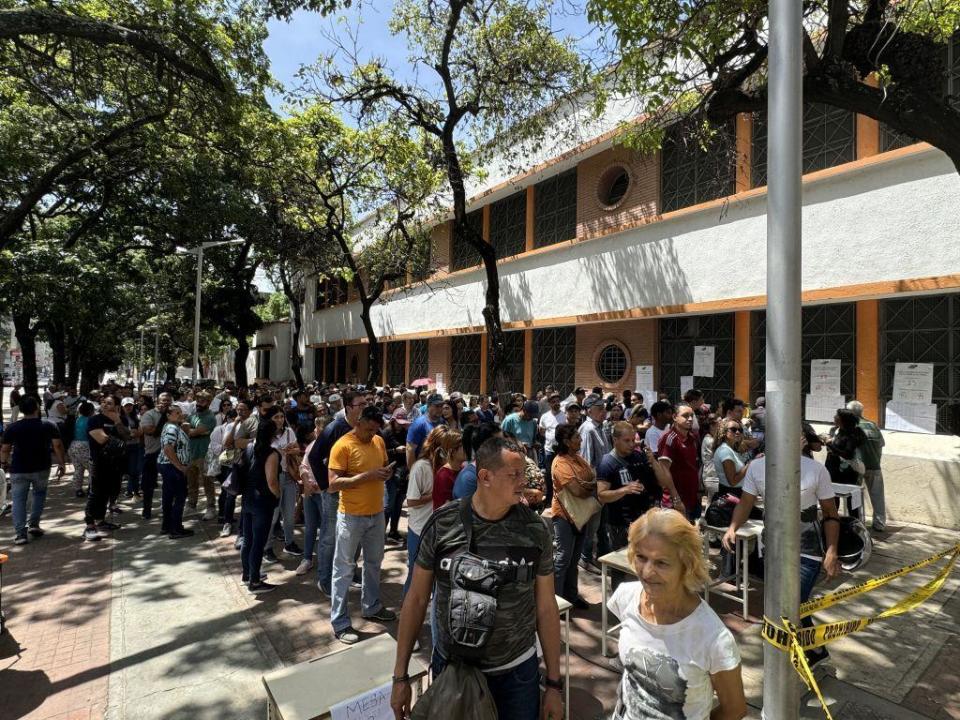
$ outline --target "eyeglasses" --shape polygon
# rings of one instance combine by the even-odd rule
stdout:
[[[360,403],[354,403],[349,406],[349,407],[354,408],[362,408],[367,407],[367,403],[366,402],[362,402]]]
[[[738,426],[732,426],[726,428],[727,432],[732,432],[737,434],[741,434],[742,432],[742,428]]]

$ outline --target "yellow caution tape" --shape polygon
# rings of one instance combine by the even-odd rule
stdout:
[[[878,621],[908,612],[922,604],[941,588],[960,557],[960,542],[953,547],[922,560],[848,588],[809,600],[800,606],[800,617],[806,617],[819,610],[827,608],[854,597],[871,591],[903,576],[950,556],[950,560],[934,578],[890,607],[876,615],[817,625],[805,628],[798,627],[785,618],[781,618],[779,624],[764,616],[761,636],[772,645],[790,654],[791,663],[809,689],[815,693],[828,719],[833,719],[805,657],[805,651],[821,647],[848,635],[855,633]]]

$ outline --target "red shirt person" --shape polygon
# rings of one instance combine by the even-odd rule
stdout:
[[[679,405],[676,411],[672,427],[661,436],[656,454],[660,463],[666,466],[671,474],[679,497],[671,498],[675,508],[684,513],[692,523],[699,517],[702,509],[699,501],[698,438],[693,428],[695,412],[689,405]],[[678,500],[683,504],[678,506]]]

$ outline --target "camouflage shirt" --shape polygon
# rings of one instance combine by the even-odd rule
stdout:
[[[488,521],[473,513],[473,553],[486,559],[535,565],[537,576],[550,576],[554,573],[552,536],[541,517],[524,505],[517,504],[499,521]],[[486,649],[486,656],[480,664],[481,669],[492,669],[508,664],[528,651],[535,645],[536,621],[535,580],[506,584],[499,592],[494,630]],[[435,574],[439,638],[435,639],[441,655],[447,658],[450,642],[448,624],[450,585],[448,574],[439,567],[442,559],[452,556],[464,547],[466,539],[460,517],[459,502],[451,502],[438,509],[431,517],[422,533],[416,563]]]

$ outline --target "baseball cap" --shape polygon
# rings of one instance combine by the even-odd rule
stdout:
[[[130,397],[125,397],[121,400],[121,404],[122,408],[123,406],[134,405],[135,403],[134,399]]]
[[[561,399],[562,396],[557,392],[551,392],[548,396],[548,400],[559,399]]]
[[[595,406],[599,405],[603,405],[604,402],[602,398],[596,395],[591,395],[584,399],[583,405],[584,409],[588,410]]]
[[[539,411],[539,404],[535,401],[528,401],[523,403],[523,410],[529,415],[536,415]]]
[[[441,404],[444,402],[443,397],[439,394],[435,394],[428,395],[427,401],[426,401],[428,405],[432,405]]]
[[[338,402],[341,400],[341,396],[336,393],[334,393],[329,396],[328,401],[332,403]]]
[[[370,420],[375,421],[382,426],[384,423],[384,417],[382,411],[375,406],[367,406],[362,409],[359,420]]]
[[[582,408],[580,404],[573,402],[566,404],[566,410],[575,410],[579,411],[583,409]]]
[[[458,400],[462,399],[462,395],[463,394],[458,391],[454,391],[456,392],[451,393],[449,397],[450,400]]]
[[[411,421],[409,419],[407,409],[400,407],[393,412],[392,419],[401,425],[409,425]]]

